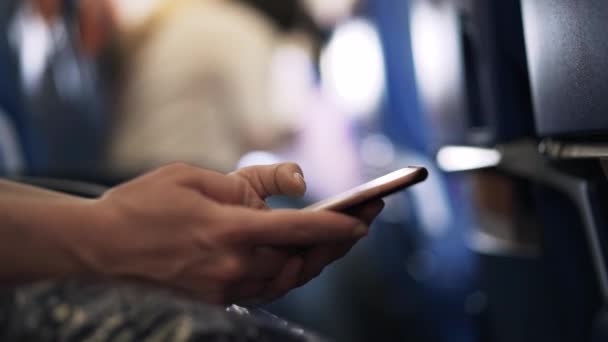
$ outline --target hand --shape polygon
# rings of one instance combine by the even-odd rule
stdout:
[[[349,245],[366,234],[366,226],[358,219],[331,212],[307,212],[296,210],[260,210],[255,208],[265,209],[264,198],[275,193],[300,194],[304,185],[298,177],[293,175],[293,164],[245,169],[228,176],[182,164],[175,164],[163,168],[113,189],[95,202],[91,218],[92,225],[78,231],[72,249],[82,262],[95,272],[111,277],[143,279],[186,291],[210,303],[226,303],[236,300],[248,300],[262,297],[268,300],[282,294],[303,281],[302,271],[310,267],[309,259],[319,253],[304,256],[289,254],[290,247]],[[365,215],[374,216],[377,209],[367,206]],[[315,273],[320,261],[331,259],[315,257]],[[338,253],[332,252],[332,258]]]
[[[293,288],[303,285],[319,275],[327,265],[345,255],[360,238],[355,238],[345,242],[320,244],[304,250],[292,256],[291,263],[286,263],[279,277],[280,281],[275,281],[271,286],[267,286],[262,292],[258,291],[257,296],[252,300],[246,300],[245,303],[255,304],[262,303],[281,297]],[[272,195],[302,196],[306,190],[306,186],[301,168],[297,164],[291,163],[285,163],[266,166],[257,166],[241,169],[229,175],[239,177],[246,180],[244,187],[250,190],[245,192],[250,195],[244,202],[250,207],[262,209],[268,209],[264,199]],[[358,218],[368,226],[384,207],[384,202],[380,199],[349,210],[348,215]],[[239,298],[250,298],[251,294],[245,285],[242,290],[237,292]],[[271,255],[276,252],[267,247],[258,247],[258,251]],[[237,192],[231,200],[237,203],[241,200]],[[275,254],[278,259],[282,256]]]

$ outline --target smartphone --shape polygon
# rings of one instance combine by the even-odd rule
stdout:
[[[407,167],[393,172],[356,187],[345,192],[321,201],[304,208],[304,210],[309,210],[313,211],[322,210],[330,210],[344,212],[358,205],[388,196],[425,180],[428,175],[428,171],[423,167]]]

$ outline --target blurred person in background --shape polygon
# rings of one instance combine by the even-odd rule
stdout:
[[[272,149],[289,140],[293,133],[293,108],[273,106],[270,65],[274,48],[283,38],[282,32],[291,30],[300,17],[297,3],[248,1],[164,0],[139,1],[37,0],[33,1],[10,1],[5,4],[9,49],[18,71],[18,89],[11,89],[22,109],[10,108],[9,115],[18,129],[26,161],[25,174],[91,180],[110,183],[174,160],[187,161],[225,172],[233,170],[244,153],[253,149]]]
[[[294,28],[288,15],[298,5],[291,1],[277,7],[277,1],[266,4],[262,2],[215,0],[154,0],[145,10],[137,10],[138,17],[129,16],[129,4],[116,2],[118,12],[123,14],[121,40],[123,49],[122,80],[117,89],[118,98],[112,142],[109,151],[109,164],[119,173],[130,173],[147,169],[172,160],[184,160],[218,170],[229,171],[235,168],[240,157],[248,151],[273,149],[287,142],[294,132],[293,124],[294,108],[277,108],[273,103],[271,89],[271,64],[273,53],[283,34],[280,30]],[[269,20],[268,10],[279,10],[276,22]]]
[[[109,7],[102,2],[88,1],[34,0],[28,1],[8,1],[3,4],[3,49],[8,54],[3,62],[4,68],[12,65],[14,69],[6,73],[11,84],[4,93],[13,103],[6,108],[18,129],[25,156],[25,174],[68,177],[74,175],[80,176],[89,174],[99,166],[107,133],[107,98],[99,61],[103,51],[100,38],[104,35],[103,31],[110,29],[105,20],[111,23]]]

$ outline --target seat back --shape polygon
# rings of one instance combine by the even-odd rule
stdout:
[[[438,1],[424,0],[413,0],[411,7],[411,16],[413,51],[420,95],[433,124],[440,145],[455,144],[491,145],[534,135],[533,118],[524,43],[520,5],[518,0],[492,1],[475,0],[471,1],[442,0]]]
[[[608,3],[601,0],[573,1],[567,0],[535,0],[522,2],[526,43],[538,133],[544,136],[588,136],[608,133],[608,81],[608,37],[606,33],[606,23],[608,19]]]

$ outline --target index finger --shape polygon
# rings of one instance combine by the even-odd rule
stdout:
[[[232,230],[230,239],[234,242],[248,243],[256,245],[277,246],[307,246],[328,243],[337,243],[361,238],[367,234],[368,228],[364,223],[357,219],[346,215],[328,211],[320,211],[316,212],[296,210],[286,210],[258,211],[245,208],[233,207],[230,215],[226,215],[231,221]]]
[[[199,192],[204,195],[209,197],[218,202],[238,205],[242,204],[247,194],[248,189],[245,182],[241,180],[232,178],[220,173],[184,163],[172,163],[161,168],[149,175],[162,174],[164,179],[177,180],[177,183]]]
[[[373,221],[380,213],[383,209],[385,205],[384,201],[381,198],[376,200],[370,201],[356,206],[343,212],[347,215],[357,217],[368,225],[370,225]]]
[[[306,190],[306,186],[301,168],[296,163],[281,163],[279,164],[254,166],[243,168],[232,173],[229,175],[241,177],[248,181],[262,199],[274,195],[302,196]]]

